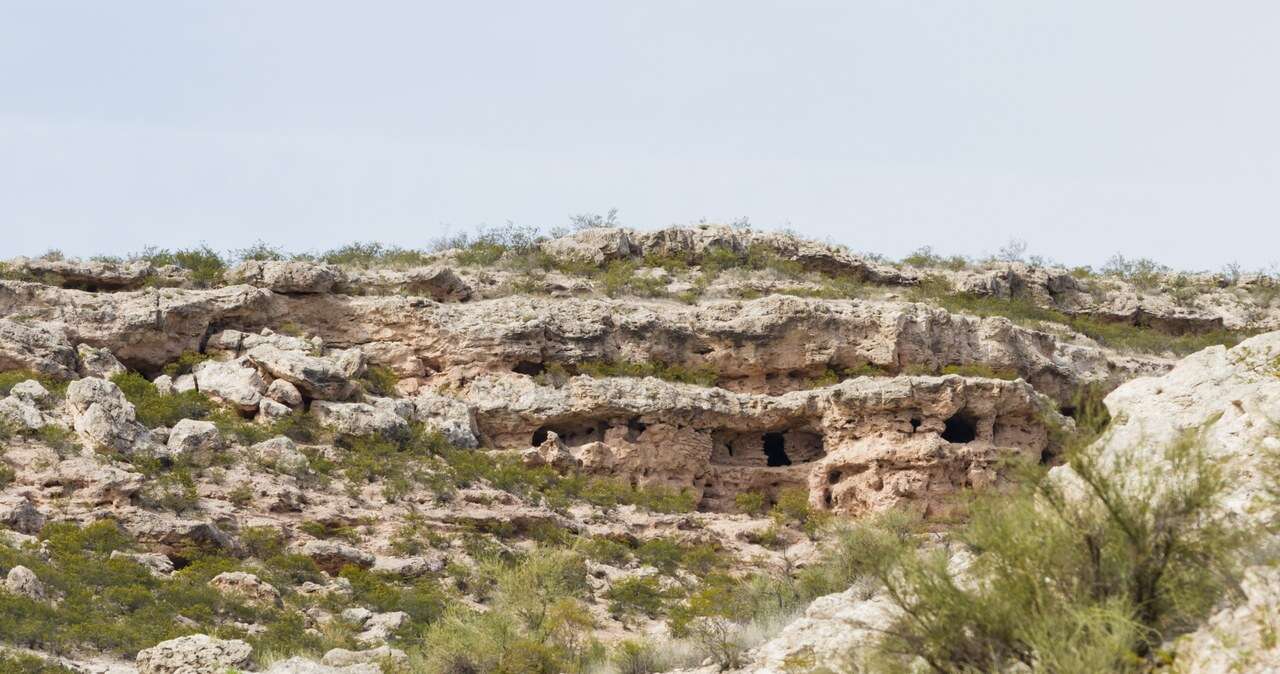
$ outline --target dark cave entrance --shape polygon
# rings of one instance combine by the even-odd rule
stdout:
[[[952,443],[968,443],[976,440],[976,425],[973,420],[960,414],[956,414],[949,418],[945,422],[944,429],[941,435],[942,439]]]
[[[763,436],[763,448],[767,458],[766,465],[770,467],[788,466],[792,463],[785,450],[785,437],[783,433],[765,433]]]

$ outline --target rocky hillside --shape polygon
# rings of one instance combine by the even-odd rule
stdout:
[[[903,513],[931,541],[969,517],[968,494],[1000,494],[1017,480],[1012,465],[1058,466],[1097,397],[1137,377],[1108,398],[1113,417],[1171,419],[1216,413],[1222,398],[1196,382],[1222,385],[1272,334],[1224,351],[1252,334],[1280,329],[1280,280],[1269,276],[1175,274],[1144,263],[1117,263],[1105,273],[1012,261],[976,263],[920,253],[899,265],[785,234],[701,225],[648,232],[596,227],[552,239],[509,228],[459,240],[432,253],[368,245],[293,257],[259,245],[230,262],[208,250],[150,251],[129,260],[14,259],[0,266],[0,520],[6,528],[0,552],[0,640],[12,647],[4,671],[176,672],[649,671],[695,665],[809,672],[793,643],[831,637],[850,583],[828,538],[840,523]],[[719,641],[697,638],[716,593],[751,587],[760,608]],[[1239,387],[1249,438],[1275,440],[1261,424],[1276,391]],[[1208,346],[1188,363],[1217,359],[1214,373],[1175,362]],[[847,610],[891,613],[889,604],[874,598]],[[1241,431],[1215,441],[1229,453],[1240,451]],[[766,639],[828,592],[778,638]]]

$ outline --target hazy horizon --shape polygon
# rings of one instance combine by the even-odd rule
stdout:
[[[547,228],[567,223],[570,214],[619,208],[621,224],[642,228],[747,217],[761,230],[788,227],[803,235],[898,259],[921,246],[977,258],[1019,238],[1032,253],[1070,265],[1099,265],[1116,252],[1190,270],[1216,270],[1235,261],[1249,271],[1280,263],[1280,94],[1271,83],[1280,54],[1280,4],[1261,2],[1024,3],[994,0],[985,3],[767,2],[549,3],[379,3],[357,7],[334,2],[3,3],[0,15],[0,256],[37,255],[52,247],[77,256],[133,253],[146,246],[240,248],[259,240],[293,251],[321,250],[360,240],[420,248],[443,235],[506,222]]]

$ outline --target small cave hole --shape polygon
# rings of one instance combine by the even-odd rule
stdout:
[[[831,509],[834,505],[833,500],[833,495],[831,489],[828,488],[823,490],[823,497],[824,503],[827,509]]]
[[[547,440],[549,429],[546,427],[540,427],[535,430],[531,438],[532,446],[540,446]]]
[[[922,420],[920,418],[912,417],[910,420],[910,426],[913,432],[919,429],[922,424]]]
[[[512,368],[513,372],[530,376],[535,376],[545,373],[545,368],[541,362],[525,361],[521,361]]]
[[[836,470],[829,473],[828,478],[828,483],[833,485],[838,483],[842,477],[842,471]]]
[[[1040,465],[1044,466],[1048,466],[1052,464],[1054,460],[1054,453],[1048,448],[1046,448],[1040,452]]]
[[[968,443],[976,440],[976,429],[974,421],[960,414],[956,414],[946,420],[941,438],[951,443]]]
[[[791,461],[785,450],[785,435],[782,433],[765,433],[763,436],[763,448],[767,458],[767,467],[778,467],[791,465]]]

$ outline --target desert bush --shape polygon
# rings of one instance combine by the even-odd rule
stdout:
[[[758,516],[762,515],[768,511],[770,506],[767,495],[761,492],[745,492],[735,495],[734,501],[736,506],[740,511],[754,516]]]
[[[228,265],[226,260],[217,252],[205,244],[197,248],[172,250],[149,247],[129,258],[144,260],[156,266],[173,265],[187,271],[192,282],[200,287],[211,287],[221,284]]]
[[[0,653],[0,671],[7,672],[11,674],[76,674],[74,670],[65,667],[55,662],[43,659],[32,655]]]
[[[1067,459],[1078,479],[1073,486],[1039,475],[1026,481],[1017,493],[978,498],[969,523],[955,536],[977,555],[961,580],[941,551],[916,551],[896,536],[866,533],[860,555],[902,613],[880,645],[890,662],[903,669],[910,658],[921,657],[934,672],[1002,671],[1017,663],[1038,672],[1139,671],[1156,659],[1158,645],[1194,627],[1234,585],[1236,555],[1247,533],[1216,517],[1227,476],[1205,451],[1195,433],[1165,447],[1138,446],[1101,457],[1095,448],[1074,447]]]
[[[134,405],[137,420],[147,427],[172,426],[182,419],[201,419],[210,415],[214,409],[214,405],[206,395],[194,390],[173,393],[169,395],[161,395],[152,383],[136,372],[125,372],[114,375],[111,379],[121,390],[128,401]]]
[[[831,519],[829,513],[813,508],[809,502],[809,495],[807,490],[793,487],[784,489],[779,492],[775,503],[769,511],[770,517],[781,526],[795,526],[811,536],[816,535],[817,531]]]
[[[666,295],[666,282],[655,276],[639,274],[640,269],[637,263],[631,260],[614,260],[608,263],[600,278],[607,296],[614,297],[629,295],[644,297],[660,297]]]
[[[389,246],[374,242],[354,242],[344,246],[326,251],[315,256],[318,261],[330,264],[367,268],[374,267],[400,267],[423,266],[432,262],[432,256],[422,251],[395,246]]]
[[[1171,273],[1169,268],[1147,258],[1129,259],[1118,253],[1107,260],[1102,269],[1103,274],[1120,278],[1141,289],[1147,290],[1156,288],[1163,276]]]
[[[653,618],[661,614],[672,594],[663,588],[656,576],[632,576],[615,581],[604,594],[610,614],[625,624],[630,624],[636,617],[643,616]]]
[[[194,351],[184,351],[178,358],[164,366],[163,373],[171,377],[175,377],[185,374],[191,373],[194,367],[200,363],[209,360],[210,356]]]
[[[391,396],[396,394],[396,386],[400,379],[389,367],[378,365],[369,365],[359,380],[362,387],[366,393],[378,396]]]
[[[34,380],[38,382],[47,390],[56,397],[62,397],[65,393],[68,382],[41,375],[30,370],[8,370],[0,372],[0,396],[7,396],[15,385],[27,380]]]
[[[655,377],[667,381],[705,386],[714,386],[719,378],[719,371],[711,365],[693,366],[686,366],[655,361],[637,362],[616,362],[588,361],[575,366],[578,372],[594,377]]]

